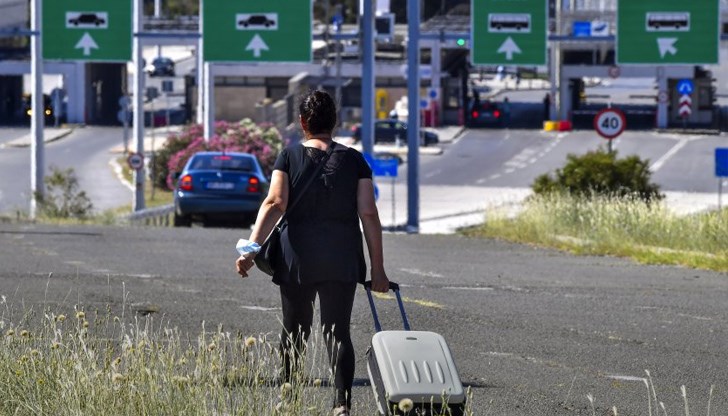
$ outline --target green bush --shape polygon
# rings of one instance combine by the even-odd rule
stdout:
[[[45,193],[36,193],[37,204],[39,216],[56,219],[63,218],[73,218],[84,219],[88,217],[93,206],[85,192],[79,190],[78,180],[72,168],[64,170],[51,166],[51,175],[45,177]]]
[[[603,149],[599,149],[579,156],[570,153],[567,157],[567,162],[563,168],[557,169],[554,175],[546,174],[537,177],[531,187],[536,195],[558,192],[589,198],[596,195],[614,197],[635,198],[645,201],[661,200],[663,196],[659,191],[659,186],[650,182],[649,160],[642,160],[636,155],[618,159],[616,152],[608,152]]]

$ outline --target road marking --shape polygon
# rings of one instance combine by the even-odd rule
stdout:
[[[653,164],[650,167],[650,171],[655,172],[659,170],[665,163],[688,143],[688,140],[682,139],[666,153],[659,159]]]
[[[471,287],[461,286],[463,287],[455,286],[449,286],[447,287],[443,287],[443,289],[448,290],[465,290],[469,291],[473,290],[478,291],[494,291],[495,289],[491,287]]]
[[[245,305],[241,306],[241,308],[249,310],[260,311],[275,311],[280,310],[280,308],[264,307],[258,306]]]
[[[112,158],[109,162],[109,164],[112,168],[117,177],[122,184],[132,191],[135,191],[135,187],[125,178],[123,174],[121,165],[117,162],[116,158]]]
[[[409,269],[405,268],[403,269],[398,269],[401,271],[415,275],[427,277],[442,278],[446,277],[445,276],[434,272],[430,272],[424,271],[417,269]]]
[[[438,175],[443,171],[441,169],[437,169],[437,170],[432,171],[427,174],[423,177],[428,178]]]
[[[631,381],[647,383],[647,379],[643,377],[630,376],[620,375],[607,375],[606,378],[622,381]]]
[[[413,303],[421,306],[439,309],[444,309],[443,305],[435,302],[424,300],[417,299],[413,299],[408,297],[403,297],[402,301],[406,303]],[[392,295],[375,292],[372,293],[376,298],[386,300],[392,300],[396,299]]]

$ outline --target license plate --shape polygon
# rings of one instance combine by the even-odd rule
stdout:
[[[234,189],[235,185],[234,183],[228,182],[208,182],[206,185],[207,190],[208,189],[223,190],[229,190]]]

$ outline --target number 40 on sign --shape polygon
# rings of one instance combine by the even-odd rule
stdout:
[[[610,141],[620,135],[624,130],[626,126],[626,119],[624,114],[621,110],[614,108],[606,108],[597,113],[594,119],[594,128],[600,136]]]

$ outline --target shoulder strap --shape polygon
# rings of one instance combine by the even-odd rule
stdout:
[[[287,208],[285,212],[279,221],[279,224],[282,224],[286,219],[289,213],[296,206],[303,196],[305,192],[319,173],[321,171],[331,155],[336,144],[336,142],[332,141],[327,150],[326,155],[322,159],[312,174],[304,185],[297,197]]]

